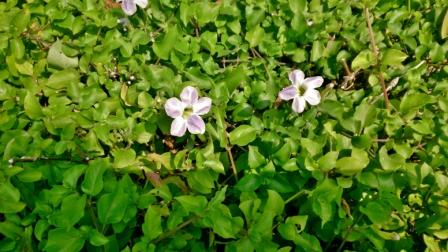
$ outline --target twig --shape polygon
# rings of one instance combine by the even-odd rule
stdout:
[[[238,182],[238,176],[236,167],[233,156],[231,149],[231,146],[227,146],[226,149],[230,160],[231,168],[235,177],[235,178]]]
[[[348,235],[352,232],[353,228],[358,222],[361,219],[362,215],[359,215],[357,219],[348,227],[347,232],[344,236],[343,239],[342,243],[340,245],[337,250],[337,252],[341,252],[344,246],[347,241],[347,239]]]
[[[178,231],[182,229],[192,223],[196,218],[192,218],[182,223],[175,228],[163,233],[160,237],[155,240],[154,239],[154,243],[157,243],[173,235]]]
[[[365,7],[364,10],[365,17],[369,34],[373,54],[374,54],[376,66],[378,73],[383,92],[383,97],[384,95],[386,109],[389,109],[389,100],[387,92],[385,83],[384,76],[380,68],[379,51],[379,50],[376,44],[374,34],[369,16],[370,16],[370,13],[368,7]]]
[[[67,158],[53,157],[28,157],[24,156],[20,158],[13,158],[9,159],[8,163],[11,165],[13,165],[16,163],[26,163],[40,161],[67,161],[81,163],[88,163],[89,159],[88,157],[87,157],[82,160],[76,160]]]

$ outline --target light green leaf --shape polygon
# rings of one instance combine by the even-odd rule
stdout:
[[[144,237],[149,240],[152,240],[158,237],[163,232],[162,225],[162,218],[159,210],[154,206],[150,206],[147,210],[145,215],[144,222],[142,226],[142,230],[144,234]]]
[[[116,168],[122,168],[127,167],[135,163],[136,154],[134,150],[132,149],[120,149],[112,151],[112,154],[114,158],[114,161],[113,166]]]
[[[255,47],[260,44],[263,40],[265,33],[263,28],[259,26],[256,26],[250,30],[246,33],[246,41],[248,41],[251,48]]]
[[[339,159],[336,163],[336,167],[338,172],[344,175],[349,176],[354,175],[359,172],[363,169],[366,168],[370,161],[368,155],[365,151],[356,148],[352,148],[352,153],[350,157],[346,157]]]
[[[353,59],[351,66],[354,70],[358,69],[366,69],[370,66],[375,65],[374,58],[371,51],[367,49],[362,51]]]
[[[441,38],[444,39],[447,37],[448,37],[448,9],[447,9],[445,14],[444,19],[442,23],[441,32]]]
[[[30,118],[35,120],[40,119],[43,115],[41,107],[38,100],[36,96],[29,92],[27,92],[24,101],[24,106],[25,114],[30,117]]]
[[[174,198],[181,204],[184,209],[190,212],[193,212],[198,214],[205,210],[205,209],[207,205],[207,199],[203,196],[198,196],[187,195],[183,196],[179,196]]]
[[[80,76],[79,75],[78,71],[77,71],[73,69],[67,69],[65,70],[59,71],[52,74],[48,80],[46,84],[46,86],[54,89],[62,89],[67,88],[71,85],[74,84],[78,84]]]
[[[22,63],[17,63],[16,61],[15,65],[18,72],[24,75],[32,76],[33,74],[33,66],[29,61],[25,61]]]
[[[162,59],[167,60],[169,59],[170,53],[177,41],[178,32],[177,27],[178,26],[174,26],[168,28],[165,34],[161,40],[157,42],[153,45],[153,49],[155,53],[158,57]]]
[[[393,172],[404,166],[405,160],[402,156],[397,153],[390,155],[388,155],[386,146],[382,146],[380,150],[379,151],[379,158],[381,166],[385,171]]]
[[[62,43],[59,39],[50,47],[47,58],[48,64],[57,67],[64,69],[69,68],[74,68],[78,66],[78,58],[76,57],[70,57],[66,56],[62,50]]]
[[[242,125],[232,131],[229,135],[230,143],[234,145],[245,146],[256,139],[256,130],[252,126],[246,125]]]
[[[103,188],[103,175],[107,168],[107,161],[98,159],[90,163],[86,171],[85,177],[84,180],[81,185],[81,188],[84,193],[94,196],[98,194]]]
[[[255,169],[266,164],[266,160],[264,156],[258,151],[258,147],[254,146],[249,146],[248,161],[249,166],[251,169]]]
[[[407,54],[399,50],[395,49],[387,49],[382,55],[382,64],[386,66],[398,66],[408,57]]]

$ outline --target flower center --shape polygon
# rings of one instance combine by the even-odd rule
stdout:
[[[303,96],[307,89],[306,86],[302,85],[299,85],[297,88],[297,93],[299,96]]]
[[[186,107],[184,110],[183,115],[182,115],[184,119],[188,119],[193,112],[193,109],[190,107]]]

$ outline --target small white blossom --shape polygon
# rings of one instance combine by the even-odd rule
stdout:
[[[142,8],[144,8],[148,5],[148,1],[146,0],[120,0],[117,2],[121,2],[122,9],[126,15],[130,16],[134,14],[137,10],[137,5]]]
[[[171,125],[171,129],[170,131],[171,135],[180,137],[184,135],[187,129],[190,133],[195,134],[204,134],[205,130],[205,124],[200,116],[208,113],[211,107],[211,99],[207,97],[198,98],[198,94],[197,90],[193,87],[187,85],[182,91],[180,95],[180,100],[177,98],[171,98],[167,100],[164,107],[167,115],[174,119]]]
[[[289,79],[292,85],[289,86],[281,90],[279,94],[279,98],[283,100],[289,100],[293,99],[292,107],[293,111],[298,113],[302,113],[306,107],[306,103],[309,103],[311,105],[316,105],[320,103],[321,97],[319,92],[315,89],[319,87],[323,84],[324,80],[321,76],[317,76],[305,78],[304,73],[300,70],[293,70],[289,75]]]

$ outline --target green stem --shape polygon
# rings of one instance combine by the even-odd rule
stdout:
[[[307,194],[310,192],[307,190],[302,190],[298,192],[289,198],[285,201],[285,205],[289,203],[299,197],[305,194]]]

